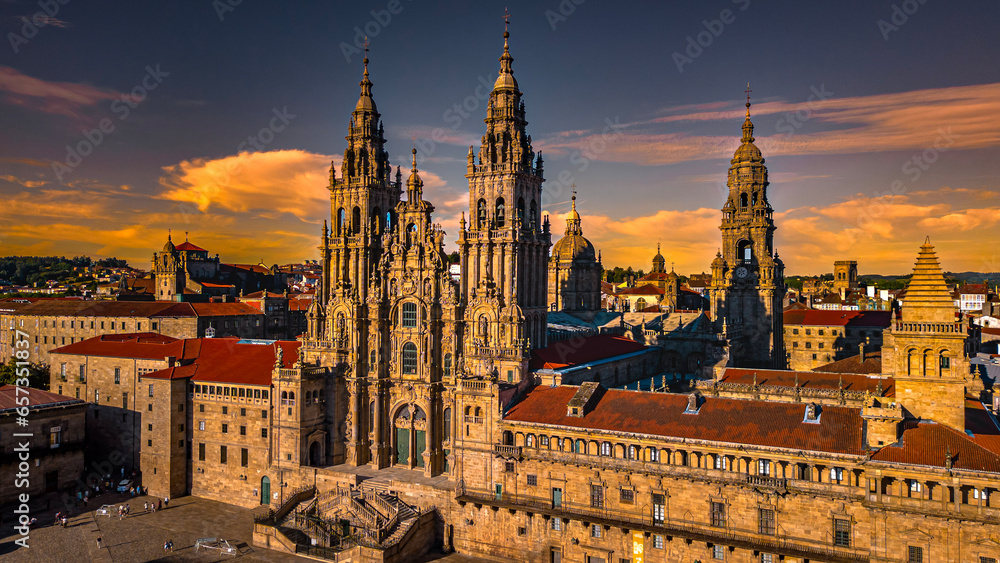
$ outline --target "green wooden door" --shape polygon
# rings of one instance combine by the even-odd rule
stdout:
[[[447,472],[446,473],[450,471],[450,467],[449,463],[448,458],[451,452],[452,451],[447,449],[445,450],[444,451],[444,472]]]
[[[264,476],[261,480],[261,505],[270,505],[270,481],[268,477]]]
[[[410,438],[408,429],[404,428],[396,428],[397,450],[397,463],[406,465],[408,464],[409,450],[409,442]]]
[[[422,430],[416,430],[415,433],[416,442],[415,449],[416,467],[424,467],[424,459],[422,455],[426,446],[426,432]]]

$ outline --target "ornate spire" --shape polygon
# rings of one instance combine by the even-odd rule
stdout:
[[[902,312],[904,322],[919,322],[928,321],[950,325],[955,322],[955,310],[954,301],[945,281],[934,247],[927,236],[919,252],[911,278],[906,288],[905,300]]]
[[[408,202],[415,203],[421,199],[423,183],[417,171],[416,154],[417,152],[414,146],[412,150],[412,161],[411,174],[407,181]]]
[[[364,44],[365,56],[363,60],[364,67],[363,80],[359,83],[361,90],[359,100],[356,106],[356,110],[365,110],[376,111],[376,107],[372,95],[372,83],[369,78],[368,63],[369,63],[368,54],[368,47],[369,43],[367,37]]]
[[[571,211],[567,218],[567,225],[565,233],[567,235],[582,235],[582,223],[581,218],[576,209],[576,191],[574,188],[571,200]],[[575,189],[575,184],[573,186]]]
[[[748,81],[746,92],[747,96],[745,121],[742,128],[743,132],[742,143],[751,143],[754,141],[753,134],[753,125],[750,118],[750,109],[751,105],[750,100],[750,86]]]

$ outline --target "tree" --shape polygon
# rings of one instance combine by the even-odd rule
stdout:
[[[43,364],[29,363],[29,366],[20,366],[28,370],[27,377],[28,387],[45,390],[49,390],[50,371],[48,366]],[[12,357],[6,364],[0,364],[0,384],[7,385],[17,385],[18,371],[17,360]],[[21,378],[25,375],[22,369]]]

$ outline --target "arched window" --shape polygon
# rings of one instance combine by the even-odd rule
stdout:
[[[533,199],[530,203],[530,210],[528,220],[530,222],[530,226],[535,227],[540,223],[539,219],[536,203]]]
[[[506,445],[510,446],[514,445],[514,437],[513,433],[509,430],[505,430],[502,434],[503,445]]]
[[[639,298],[636,302],[636,307],[634,312],[638,312],[642,311],[647,308],[647,303],[645,299],[643,298]]]
[[[487,218],[487,208],[485,199],[480,199],[477,204],[477,229],[484,229],[488,227]]]
[[[737,260],[740,260],[744,262],[748,262],[752,261],[752,246],[750,242],[746,240],[742,240],[738,242],[737,251]]]
[[[523,225],[525,218],[525,203],[523,197],[518,199],[516,213],[516,217],[517,221]]]
[[[445,408],[443,416],[443,440],[447,441],[451,438],[452,412],[451,408]]]
[[[745,209],[748,205],[748,197],[746,193],[741,193],[740,196],[740,207]]]
[[[402,347],[402,374],[417,374],[417,359],[418,357],[416,344],[409,342]]]
[[[386,230],[388,230],[392,228],[393,222],[392,212],[387,210],[385,218],[385,226]]]
[[[577,439],[573,445],[573,453],[585,453],[585,442],[581,439]]]
[[[452,369],[452,354],[448,353],[444,355],[443,364],[443,373],[444,377],[450,377]]]
[[[505,225],[505,200],[501,197],[496,200],[495,211],[495,215],[496,227],[500,228]]]
[[[637,458],[637,450],[636,446],[632,445],[631,444],[628,448],[628,459],[632,460],[636,460]]]
[[[381,214],[380,209],[376,206],[371,217],[371,232],[377,235],[381,233],[381,228],[380,224],[381,218]]]
[[[346,213],[344,209],[340,208],[337,215],[337,222],[335,226],[335,231],[337,235],[341,235],[346,233],[345,229],[346,227]]]
[[[659,450],[655,447],[650,446],[648,449],[648,460],[652,462],[659,462]]]
[[[361,229],[361,211],[359,207],[355,206],[352,213],[352,230],[354,234],[360,233]]]
[[[752,205],[756,206],[758,202],[758,193],[756,192],[754,192],[752,196]]]
[[[371,349],[370,353],[369,370],[367,371],[371,372],[375,371],[376,357],[376,351]]]
[[[534,447],[535,442],[535,438],[534,435],[530,434],[526,437],[526,446],[529,447]]]
[[[293,392],[289,392],[288,400],[288,404],[291,405],[295,405],[295,393]]]
[[[601,442],[600,452],[602,456],[610,457],[612,455],[611,446],[610,442]]]
[[[369,415],[368,419],[369,423],[368,430],[370,431],[374,431],[375,425],[375,401],[371,401],[369,408]]]
[[[288,395],[287,391],[282,391],[281,394],[280,400],[280,404],[285,405],[289,404],[288,403]]]
[[[402,305],[402,326],[405,328],[415,328],[417,325],[417,305],[413,302],[407,302]]]

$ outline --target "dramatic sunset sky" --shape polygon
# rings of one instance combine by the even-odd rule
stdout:
[[[751,85],[756,138],[770,172],[770,198],[778,227],[775,244],[791,275],[830,272],[836,259],[857,259],[862,273],[908,273],[924,236],[930,236],[947,271],[1000,271],[1000,42],[996,41],[1000,3],[929,0],[814,2],[791,1],[617,2],[558,0],[492,2],[203,0],[177,2],[2,1],[0,56],[0,254],[119,256],[144,269],[170,229],[232,262],[286,263],[316,258],[322,221],[329,216],[326,169],[341,156],[362,70],[358,44],[370,35],[370,71],[392,161],[408,169],[411,146],[416,142],[425,189],[452,248],[460,212],[467,209],[465,154],[484,132],[485,94],[499,70],[505,4],[511,9],[511,51],[536,150],[544,151],[546,204],[556,239],[563,233],[572,183],[577,185],[585,235],[602,251],[605,266],[647,268],[658,243],[680,274],[707,271],[720,241],[718,228],[729,160],[739,144],[747,81]]]

